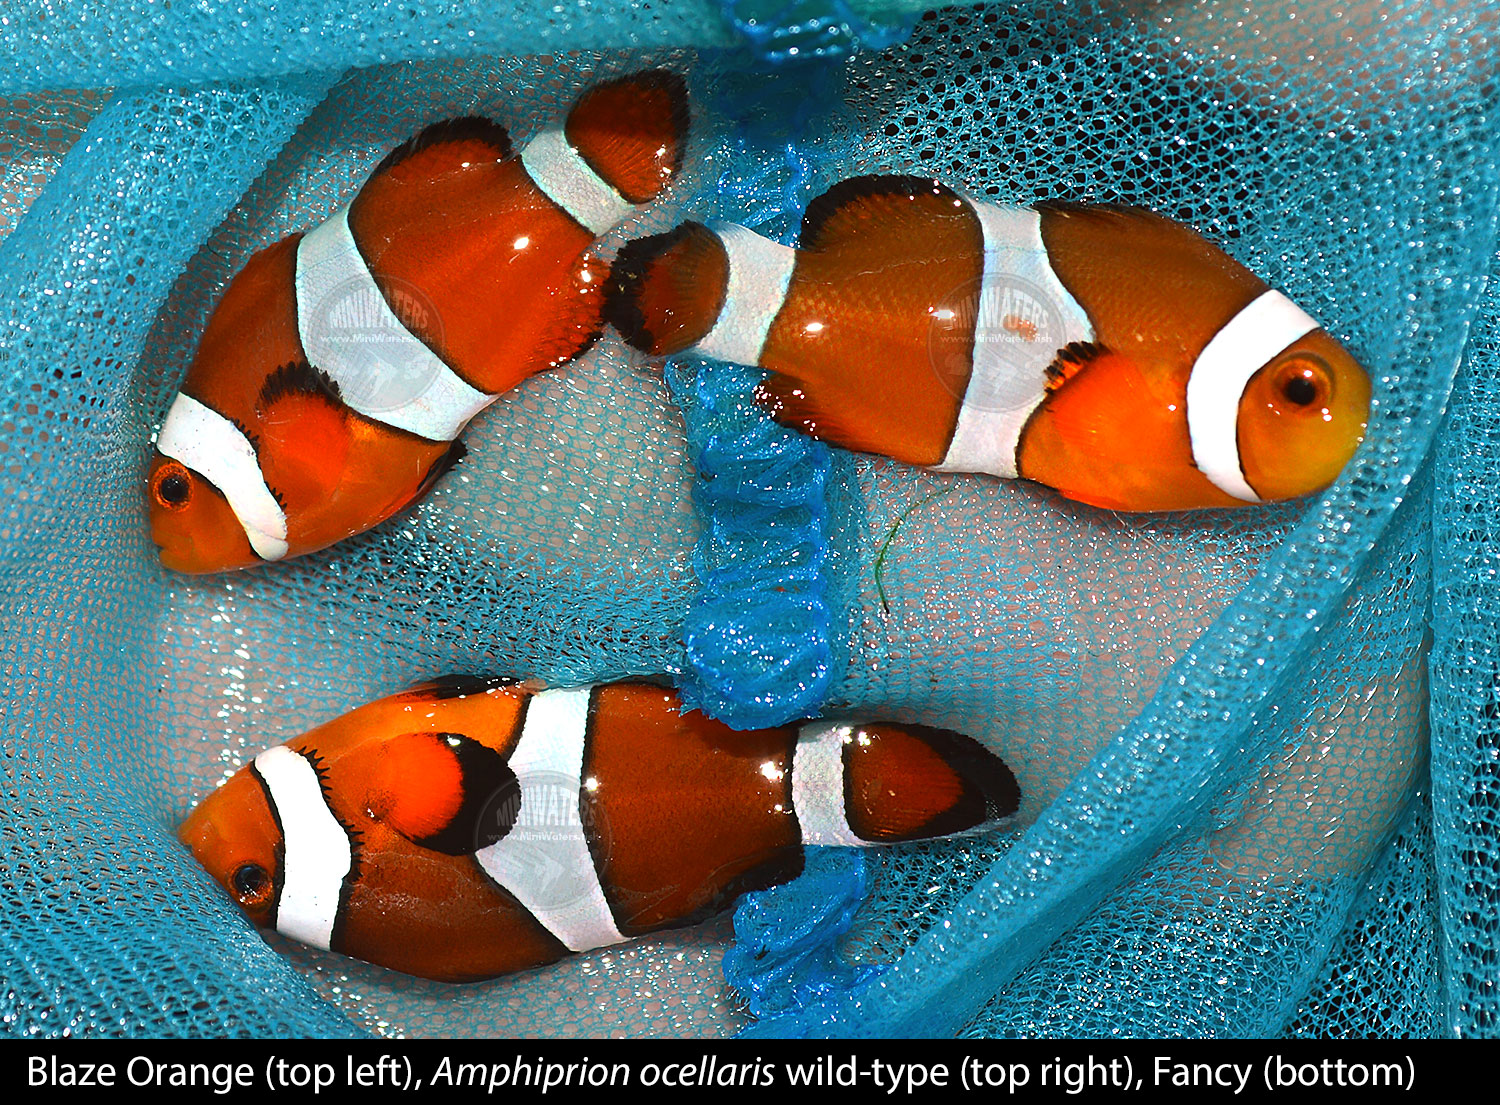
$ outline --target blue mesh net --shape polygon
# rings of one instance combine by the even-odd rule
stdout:
[[[1479,4],[1025,3],[914,11],[847,3],[516,4],[500,10],[303,0],[247,25],[237,2],[149,7],[16,5],[0,31],[0,283],[10,304],[0,335],[0,577],[4,578],[0,747],[0,1018],[11,1035],[412,1034],[1495,1035],[1500,1010],[1493,902],[1500,886],[1494,413],[1496,165],[1488,10]],[[527,381],[470,429],[471,454],[416,511],[332,550],[253,574],[189,579],[160,570],[146,533],[138,484],[148,446],[219,292],[252,252],[336,209],[390,146],[432,120],[490,114],[523,139],[591,82],[654,63],[687,74],[696,114],[685,174],[663,202],[603,246],[695,216],[727,216],[790,242],[806,202],[839,179],[869,171],[925,172],[1004,202],[1054,198],[1143,204],[1192,223],[1317,316],[1368,365],[1376,388],[1368,441],[1334,488],[1308,501],[1235,512],[1129,517],[1072,505],[1035,486],[929,472],[812,443],[773,424],[748,400],[755,374],[713,362],[648,362],[609,336],[574,367]],[[848,708],[967,731],[1008,760],[1023,787],[1021,826],[1001,835],[815,859],[797,882],[745,900],[736,915],[473,987],[443,987],[256,935],[173,839],[182,812],[258,750],[416,679],[452,669],[539,676],[554,684],[667,672],[702,708],[743,726]]]

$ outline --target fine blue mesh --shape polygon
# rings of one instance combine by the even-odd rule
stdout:
[[[1497,944],[1496,906],[1500,893],[1500,703],[1500,595],[1495,569],[1500,565],[1500,521],[1495,506],[1495,488],[1500,485],[1500,426],[1495,406],[1500,387],[1500,302],[1492,279],[1454,392],[1448,422],[1436,448],[1435,469],[1432,688],[1432,789],[1442,971],[1450,984],[1439,1012],[1445,1033],[1500,1035],[1500,948]]]
[[[240,3],[18,8],[0,30],[0,283],[9,304],[0,339],[0,576],[3,580],[0,1015],[9,1034],[456,1034],[1495,1035],[1500,1009],[1495,962],[1500,664],[1494,648],[1496,301],[1483,288],[1495,257],[1496,153],[1482,5],[1318,5],[1025,3],[890,14],[843,3],[511,5],[501,12],[300,0],[243,32]],[[1321,319],[1370,368],[1375,395],[1368,441],[1335,487],[1307,501],[1232,512],[1130,517],[1076,506],[1032,485],[942,475],[814,444],[773,424],[747,401],[754,373],[687,359],[662,368],[609,336],[574,367],[529,381],[470,427],[470,455],[418,510],[329,551],[251,574],[188,579],[156,566],[138,487],[149,444],[218,294],[251,252],[332,212],[392,144],[437,118],[489,113],[522,140],[594,80],[659,63],[687,73],[696,114],[686,168],[664,202],[603,246],[695,216],[727,216],[790,242],[809,198],[861,171],[925,172],[1005,202],[1052,198],[1144,204],[1192,223]],[[428,984],[254,933],[173,839],[184,810],[260,749],[419,678],[458,668],[540,677],[553,684],[667,672],[710,712],[749,725],[827,708],[942,725],[970,733],[1008,760],[1023,788],[1021,815],[1004,834],[812,860],[806,875],[719,920],[473,987]]]

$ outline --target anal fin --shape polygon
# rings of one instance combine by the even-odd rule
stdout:
[[[841,444],[847,444],[847,429],[839,418],[813,395],[806,385],[789,377],[773,373],[755,387],[753,395],[755,399],[778,423],[800,431],[818,440],[826,440]]]
[[[440,478],[452,469],[467,456],[468,450],[462,439],[454,439],[448,448],[430,467],[414,497],[419,498],[427,493]]]

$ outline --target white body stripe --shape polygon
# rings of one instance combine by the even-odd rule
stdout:
[[[470,386],[404,326],[392,311],[353,240],[346,206],[299,241],[296,264],[297,323],[303,351],[311,365],[327,374],[339,386],[341,399],[358,414],[433,441],[453,440],[468,421],[495,398]]]
[[[983,231],[984,259],[976,316],[972,369],[949,448],[938,470],[986,473],[1005,478],[1017,477],[1016,449],[1025,424],[1046,395],[1046,369],[1063,345],[1094,339],[1087,314],[1054,273],[1040,232],[1040,213],[1032,209],[970,202]]]
[[[712,328],[694,350],[703,356],[745,365],[757,365],[769,330],[785,299],[796,258],[796,250],[765,238],[737,224],[716,221],[707,224],[724,245],[728,258],[728,279],[722,311]]]
[[[256,554],[268,562],[281,559],[288,552],[286,515],[265,483],[254,447],[232,421],[185,393],[178,393],[159,433],[156,447],[162,455],[178,461],[202,476],[224,495]]]
[[[1239,405],[1248,381],[1282,351],[1318,327],[1318,323],[1280,292],[1269,289],[1243,308],[1207,344],[1196,359],[1187,384],[1186,412],[1194,463],[1213,484],[1231,496],[1249,502],[1262,501],[1245,479],[1239,455],[1237,430]]]
[[[571,950],[580,951],[624,941],[605,899],[577,808],[582,789],[581,775],[591,687],[542,691],[529,699],[522,735],[508,762],[520,785],[521,797],[517,821],[506,837],[475,854],[477,860],[494,881],[513,895],[546,929]]]
[[[807,845],[867,846],[871,843],[856,835],[848,824],[844,801],[843,746],[853,733],[852,725],[835,723],[810,723],[801,728],[793,755],[792,784],[794,810],[800,827],[802,842]]]
[[[522,166],[539,189],[579,223],[597,237],[634,215],[638,209],[597,173],[567,140],[562,125],[552,125],[543,130],[528,143],[521,155]]]
[[[353,865],[353,852],[349,836],[330,811],[315,770],[305,756],[283,745],[261,752],[253,762],[268,790],[283,833],[283,875],[276,920],[277,931],[297,940],[324,949],[330,948],[344,883]]]

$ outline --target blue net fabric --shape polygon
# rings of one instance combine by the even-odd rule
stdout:
[[[0,31],[1,245],[0,574],[3,578],[0,1016],[9,1034],[982,1035],[1494,1035],[1497,856],[1494,443],[1496,166],[1488,14],[1480,5],[1019,4],[912,12],[833,4],[512,5],[505,15],[304,1],[243,33],[238,4],[18,9]],[[1370,367],[1376,391],[1369,440],[1337,486],[1311,501],[1235,513],[1130,518],[1077,507],[1032,486],[929,473],[815,444],[772,425],[747,402],[754,374],[716,363],[647,363],[609,337],[574,368],[528,382],[470,429],[471,455],[419,510],[329,552],[254,574],[191,580],[160,571],[146,536],[138,483],[147,447],[219,291],[252,251],[331,212],[392,143],[436,118],[490,113],[522,139],[594,79],[661,63],[688,73],[697,112],[687,173],[630,235],[661,230],[688,213],[730,217],[791,241],[806,200],[855,172],[919,170],[1006,202],[1053,198],[1141,203],[1192,222],[1323,320]],[[471,988],[427,984],[253,934],[174,842],[183,810],[260,748],[420,677],[460,668],[537,676],[555,684],[667,671],[701,706],[740,725],[848,708],[969,731],[1011,762],[1024,789],[1021,822],[1004,834],[815,862],[799,882],[745,902],[738,915]],[[729,946],[761,950],[759,974],[726,958]]]

